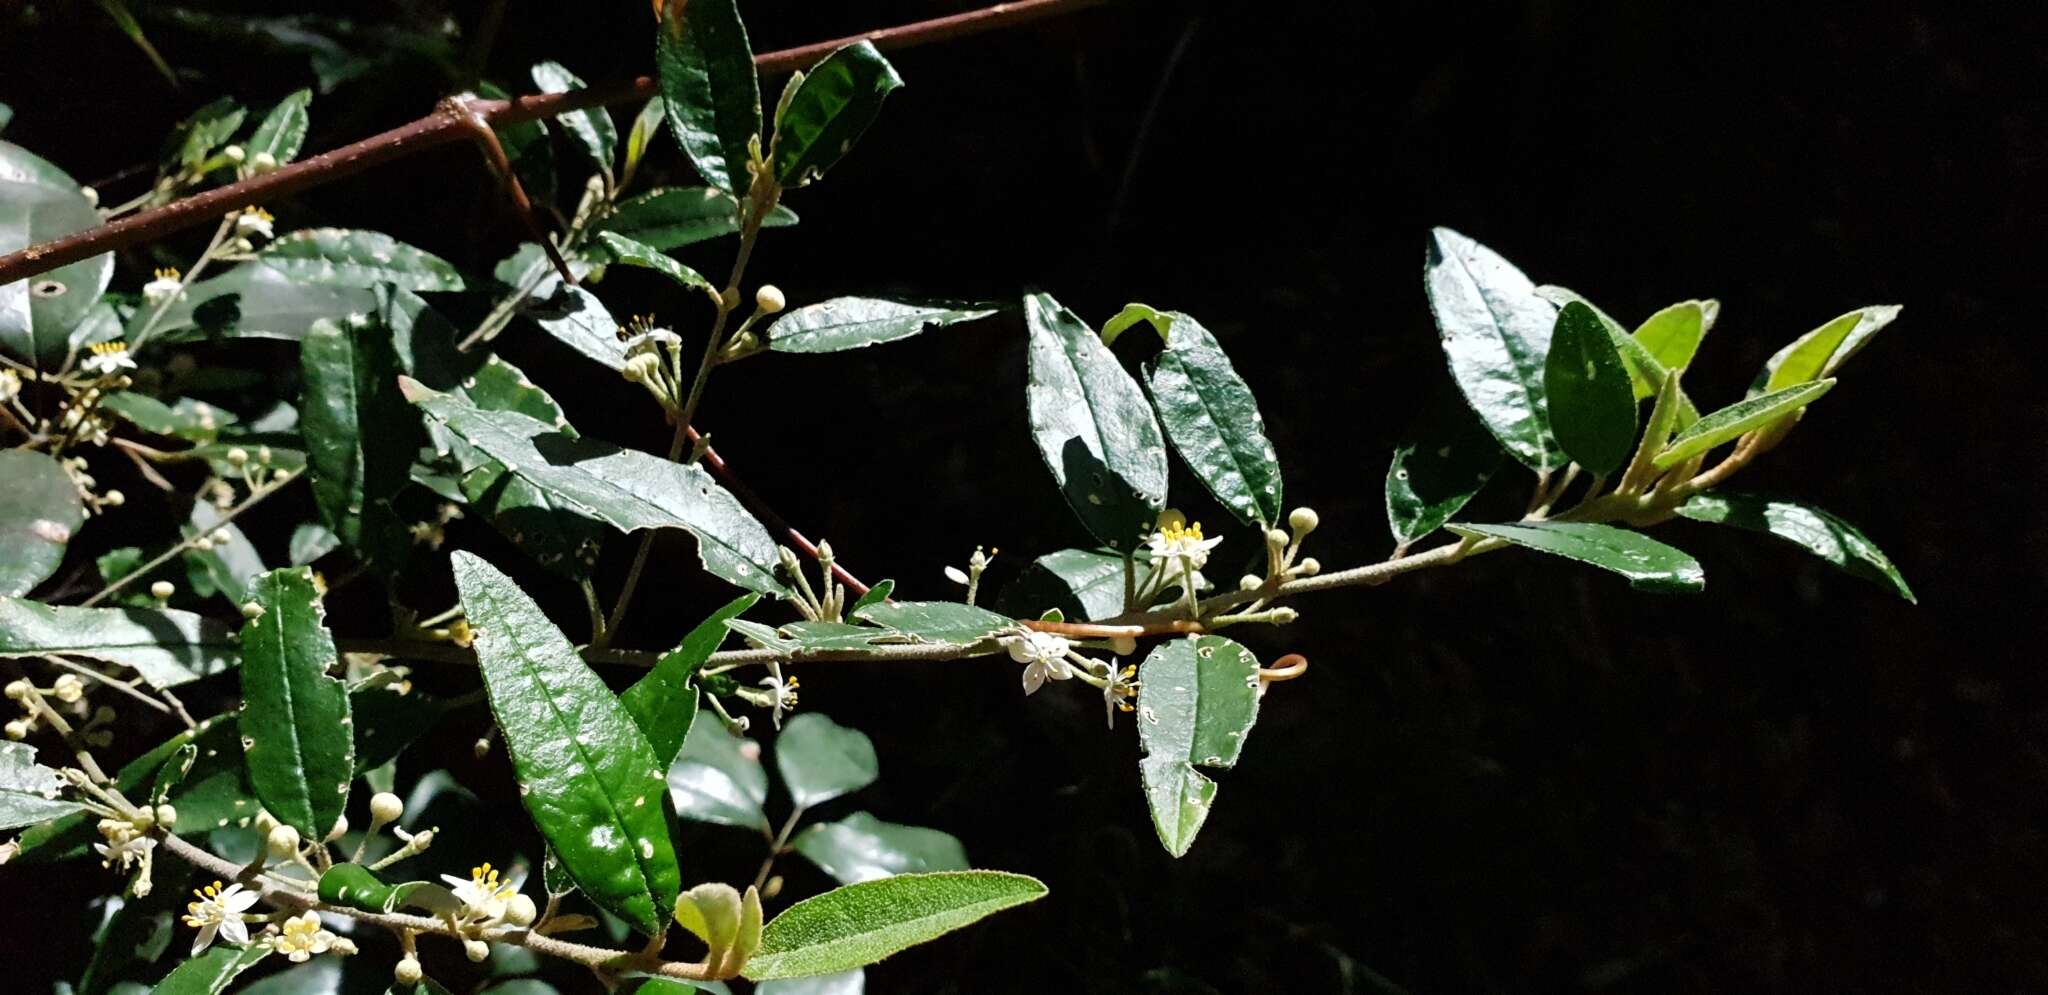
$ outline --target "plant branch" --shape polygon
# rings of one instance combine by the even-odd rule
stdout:
[[[187,538],[104,588],[81,603],[79,607],[89,607],[98,603],[192,547],[209,533],[199,533]],[[239,504],[224,513],[215,524],[216,529],[227,524],[269,496],[303,475],[303,473],[284,472],[271,482],[255,489]]]

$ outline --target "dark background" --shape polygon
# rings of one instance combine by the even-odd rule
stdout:
[[[1414,409],[1446,384],[1417,275],[1429,225],[1452,225],[1633,323],[1671,300],[1718,296],[1724,312],[1687,384],[1707,407],[1735,398],[1771,350],[1849,307],[1901,302],[1905,313],[1744,488],[1809,499],[1857,523],[1892,555],[1922,596],[1917,609],[1767,538],[1678,521],[1657,531],[1707,565],[1708,591],[1685,599],[1634,594],[1618,579],[1519,553],[1301,601],[1301,625],[1251,639],[1261,654],[1305,653],[1309,678],[1276,688],[1193,853],[1169,860],[1147,825],[1128,725],[1106,734],[1095,694],[1074,684],[1021,700],[1008,663],[802,667],[805,704],[875,737],[884,781],[843,806],[959,834],[978,864],[1042,876],[1052,898],[871,970],[870,992],[1373,991],[2024,991],[2048,988],[2043,829],[2048,690],[2039,674],[2044,410],[2038,399],[2040,252],[2048,33],[2027,4],[1974,14],[1952,4],[1783,5],[1739,11],[1694,4],[1384,3],[1125,5],[892,57],[910,84],[828,181],[788,197],[803,225],[766,236],[750,277],[779,283],[795,302],[886,291],[1000,299],[1039,286],[1098,323],[1130,299],[1190,312],[1215,331],[1261,399],[1295,502],[1323,514],[1310,551],[1332,568],[1385,556],[1381,478]],[[997,583],[1041,552],[1086,542],[1043,472],[1024,426],[1021,328],[1012,316],[841,357],[760,358],[719,372],[700,420],[749,483],[864,578],[895,577],[910,597],[952,596],[938,572],[980,543],[1001,547]],[[173,93],[91,4],[0,35],[0,97],[18,112],[6,135],[90,180],[148,160],[171,123],[220,92],[260,105],[310,81],[304,59],[153,26],[154,40],[192,78]],[[406,160],[276,208],[286,223],[378,227],[482,273],[521,238],[472,152],[452,148]],[[513,3],[487,61],[490,75],[523,90],[527,63],[554,57],[594,82],[648,71],[646,3]],[[35,991],[84,957],[73,909],[105,880],[86,865],[0,871],[0,958]],[[667,434],[648,401],[526,326],[504,344],[590,434],[658,450]],[[313,103],[315,150],[410,119],[458,84],[427,64],[402,59]],[[859,5],[745,3],[757,51],[960,9],[955,4],[897,0]],[[661,646],[722,600],[680,542],[663,544],[627,644]],[[502,757],[466,759],[483,715],[472,711],[433,738],[417,769],[448,764],[520,827]],[[746,880],[760,851],[743,833],[692,829],[688,877]],[[645,274],[617,273],[602,289],[615,314],[684,306]],[[1229,537],[1222,560],[1251,554],[1256,541],[1177,478],[1176,502]],[[329,6],[369,23],[438,20],[433,11],[381,1]],[[531,583],[573,635],[582,615],[573,590],[534,572]],[[1527,481],[1507,473],[1480,512],[1517,512]],[[730,245],[706,245],[684,258],[722,275]],[[608,554],[600,587],[615,591],[631,543]],[[665,145],[652,168],[688,184],[687,166]],[[516,557],[477,526],[456,543]],[[446,602],[446,579],[426,572],[420,600]],[[469,30],[484,5],[457,2],[446,11]],[[793,895],[825,883],[792,863]],[[422,678],[459,691],[468,674]]]

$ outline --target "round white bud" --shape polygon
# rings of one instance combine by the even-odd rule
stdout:
[[[117,489],[110,489],[103,494],[100,504],[111,507],[119,507],[125,504],[125,496],[123,492]]]
[[[1300,507],[1293,510],[1289,516],[1289,526],[1299,533],[1305,534],[1314,530],[1319,524],[1319,516],[1313,509],[1306,507]]]
[[[168,829],[175,829],[178,819],[178,813],[175,807],[168,803],[157,805],[154,813],[156,824]]]
[[[1312,557],[1300,559],[1296,570],[1303,576],[1314,576],[1318,574],[1321,568],[1318,560]]]
[[[1240,590],[1248,591],[1256,589],[1263,583],[1263,579],[1256,575],[1246,574],[1240,578],[1239,585]]]
[[[504,918],[506,922],[516,927],[525,927],[530,925],[537,916],[537,909],[534,900],[528,895],[521,893],[513,896],[507,900]]]
[[[782,291],[778,288],[771,284],[764,284],[757,290],[756,299],[757,308],[763,313],[772,314],[782,311],[786,306],[786,299]]]
[[[480,940],[471,939],[464,941],[464,948],[465,954],[470,961],[480,963],[488,959],[490,951],[488,944]]]
[[[19,700],[26,696],[31,686],[26,679],[17,679],[7,683],[5,687],[5,695],[8,699]]]
[[[266,838],[266,848],[271,857],[281,860],[289,860],[299,852],[302,838],[296,829],[288,825],[279,825],[270,830]]]
[[[29,729],[25,722],[18,720],[13,720],[6,723],[4,729],[5,735],[12,740],[21,740],[27,736]]]
[[[264,609],[258,602],[251,601],[243,604],[241,610],[243,616],[247,619],[254,619],[258,618],[264,614]]]
[[[411,956],[407,956],[398,961],[394,968],[394,980],[401,985],[416,985],[424,978],[423,970],[418,960]]]
[[[1134,636],[1124,635],[1111,638],[1111,650],[1113,654],[1120,656],[1126,656],[1135,652],[1136,646],[1136,640]]]
[[[158,600],[168,600],[176,591],[175,584],[167,580],[159,580],[152,583],[150,590],[151,595]]]
[[[79,192],[86,200],[89,206],[97,207],[99,202],[99,196],[96,188],[89,186],[81,186]]]
[[[325,838],[327,840],[334,840],[339,838],[348,832],[349,826],[349,822],[345,815],[338,817],[332,828]]]
[[[229,145],[223,149],[223,156],[229,161],[233,163],[240,163],[244,161],[246,157],[246,151],[242,146],[236,145]]]
[[[404,802],[396,795],[389,792],[379,792],[373,796],[369,805],[372,820],[379,824],[386,824],[397,821],[404,814]]]
[[[1273,529],[1266,532],[1266,537],[1268,544],[1277,547],[1283,547],[1290,541],[1290,537],[1287,532],[1279,529]]]
[[[258,152],[250,161],[252,168],[257,172],[267,172],[277,169],[278,163],[274,155],[268,152]]]
[[[226,454],[226,461],[236,467],[244,465],[249,460],[249,453],[241,447],[231,447]]]

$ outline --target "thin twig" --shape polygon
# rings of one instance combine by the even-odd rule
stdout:
[[[187,550],[210,533],[202,532],[189,537],[101,590],[81,603],[80,607],[89,607],[103,600]],[[254,491],[238,505],[224,513],[214,525],[216,529],[226,525],[264,499],[303,475],[302,473],[282,472],[278,478]]]

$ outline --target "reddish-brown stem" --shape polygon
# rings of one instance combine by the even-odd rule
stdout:
[[[774,533],[782,536],[804,554],[816,558],[819,553],[818,547],[802,533],[788,523],[737,477],[715,449],[702,443],[700,434],[694,427],[685,425],[684,433],[691,446],[703,446],[699,461],[746,507]],[[833,575],[843,585],[859,596],[867,594],[870,589],[835,560],[832,566]]]
[[[257,176],[188,197],[164,206],[0,256],[0,287],[85,258],[160,238],[196,225],[216,221],[228,212],[245,206],[265,204],[416,152],[473,138],[470,125],[464,118],[437,110],[419,120]],[[1018,0],[962,13],[758,55],[755,64],[764,73],[780,73],[807,66],[840,47],[864,40],[891,50],[954,39],[1098,5],[1105,0]],[[659,92],[656,78],[643,76],[622,84],[563,93],[516,97],[508,100],[469,99],[463,102],[476,117],[495,125],[537,120],[576,110],[646,98]]]

